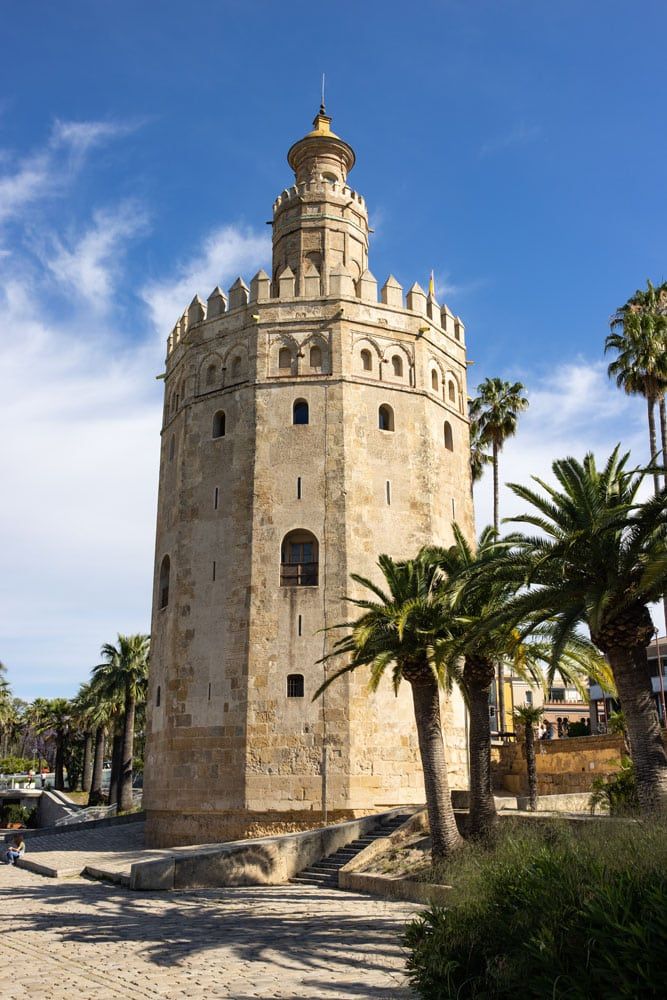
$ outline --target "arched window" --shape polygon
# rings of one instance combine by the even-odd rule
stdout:
[[[169,444],[169,451],[168,453],[169,461],[173,460],[175,453],[175,437],[172,433]]]
[[[296,400],[293,406],[293,425],[307,425],[309,422],[309,410],[308,403],[304,400]]]
[[[291,674],[287,676],[287,698],[304,698],[304,674]]]
[[[312,346],[310,350],[310,367],[313,368],[321,369],[322,365],[322,352],[320,346]]]
[[[210,386],[214,384],[216,379],[216,367],[214,363],[208,366],[206,374],[206,385]]]
[[[156,707],[159,707],[161,702],[161,686],[159,685],[157,686],[156,697]]]
[[[281,586],[318,586],[318,570],[319,552],[317,539],[309,532],[302,529],[298,529],[286,534],[281,547],[281,567],[280,580]]]
[[[241,358],[237,356],[233,359],[231,369],[231,378],[234,379],[239,378],[241,374],[241,369],[242,363]]]
[[[169,556],[165,555],[161,564],[159,580],[159,605],[160,609],[167,608],[169,601],[170,564]]]
[[[225,436],[226,432],[226,416],[224,411],[219,411],[215,413],[213,420],[212,433],[212,438],[219,438]]]
[[[394,377],[403,377],[403,361],[399,355],[393,355],[391,361]]]
[[[456,391],[454,383],[451,380],[448,384],[448,393],[449,401],[454,402],[456,401]]]
[[[444,443],[447,450],[453,451],[453,438],[452,429],[450,424],[447,420],[444,424]]]
[[[432,390],[436,392],[438,391],[438,373],[434,368],[431,372],[431,382]]]
[[[279,350],[278,365],[280,371],[291,371],[292,363],[292,357],[291,352],[288,347],[284,347]]]
[[[362,366],[364,371],[372,371],[372,356],[370,350],[366,349],[362,349],[360,357],[361,355]]]
[[[378,425],[380,430],[389,431],[394,431],[394,417],[392,408],[385,404],[384,404],[379,407],[378,416]]]

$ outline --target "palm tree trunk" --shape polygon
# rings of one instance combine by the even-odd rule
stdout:
[[[93,735],[91,731],[87,730],[84,735],[84,748],[82,774],[82,790],[89,793],[92,780],[92,773],[93,761],[92,757],[93,741]]]
[[[532,723],[525,723],[525,748],[527,768],[529,803],[529,807],[530,811],[537,811],[538,792],[536,759],[535,748],[535,737]]]
[[[438,685],[431,675],[417,680],[410,680],[422,764],[431,837],[433,863],[437,864],[451,855],[463,842],[458,830],[452,804],[448,778],[446,757],[441,725]]]
[[[497,443],[494,439],[492,446],[493,480],[493,500],[494,522],[494,529],[497,535],[499,530],[499,448]]]
[[[498,730],[499,734],[505,732],[506,726],[505,713],[504,668],[504,664],[501,658],[497,665],[497,716]]]
[[[56,736],[55,774],[55,790],[64,790],[64,733],[58,732]]]
[[[104,755],[105,743],[105,731],[103,725],[99,725],[96,730],[95,739],[94,760],[93,764],[88,805],[99,805],[103,798],[102,787]]]
[[[489,696],[490,684],[483,685],[467,684],[469,716],[470,798],[467,832],[468,836],[477,836],[485,834],[493,825],[497,816],[491,781],[491,736],[489,716]]]
[[[120,776],[122,757],[122,734],[116,727],[114,731],[112,745],[112,763],[110,779],[109,796],[109,804],[117,804],[119,792]]]
[[[122,762],[120,776],[119,803],[119,811],[128,812],[133,806],[132,786],[133,776],[133,754],[136,701],[128,687],[126,691],[122,746],[121,757]]]
[[[609,659],[626,723],[634,768],[640,809],[644,813],[667,813],[667,754],[661,735],[658,716],[652,692],[652,685],[646,647],[641,645],[630,647],[614,647],[606,650]]]
[[[663,485],[667,490],[667,409],[664,394],[659,398],[659,411],[661,438],[661,444],[662,452],[661,459],[663,467]]]
[[[651,465],[655,467],[657,464],[657,444],[655,420],[654,405],[654,401],[652,397],[648,397],[647,402],[649,433],[650,449]],[[656,493],[660,492],[660,479],[657,470],[653,471],[654,489]]]

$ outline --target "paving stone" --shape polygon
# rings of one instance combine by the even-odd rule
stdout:
[[[190,1000],[245,1000],[257,997],[278,1000],[384,1000],[400,1000],[413,996],[406,986],[400,936],[406,920],[417,909],[413,904],[383,901],[350,893],[298,885],[137,894],[124,888],[76,877],[65,880],[48,879],[23,869],[0,865],[0,996],[5,1000],[21,1000],[30,995],[46,1000],[111,1000],[117,997],[146,1000],[186,997]],[[37,838],[27,846],[36,854]]]

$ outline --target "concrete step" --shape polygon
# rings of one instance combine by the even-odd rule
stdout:
[[[380,838],[388,836],[396,829],[403,824],[408,817],[401,815],[392,820],[377,827],[369,833],[350,842],[331,855],[311,865],[293,877],[289,882],[338,888],[338,871],[368,846]]]

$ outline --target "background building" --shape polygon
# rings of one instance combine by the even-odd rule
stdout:
[[[369,225],[365,200],[346,183],[356,156],[349,145],[333,133],[323,107],[310,133],[292,146],[287,157],[296,179],[273,203],[273,271],[257,273],[248,286],[240,277],[226,294],[216,287],[205,302],[196,296],[168,338],[161,454],[144,798],[149,842],[163,844],[216,840],[306,826],[398,804],[424,800],[410,693],[406,684],[396,699],[388,682],[374,696],[367,693],[367,676],[347,675],[313,703],[312,696],[330,670],[320,662],[335,640],[326,629],[351,615],[343,596],[352,592],[351,571],[378,578],[377,555],[413,556],[424,543],[448,544],[453,518],[473,537],[468,435],[465,344],[463,323],[416,283],[406,293],[391,275],[380,289],[368,266]],[[464,711],[458,694],[444,708],[452,787],[467,785]]]

